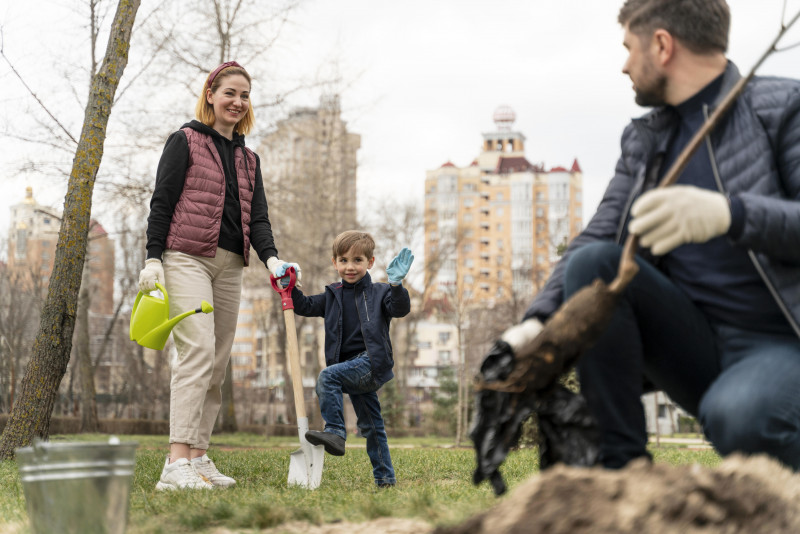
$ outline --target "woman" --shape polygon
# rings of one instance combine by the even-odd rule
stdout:
[[[254,116],[250,101],[251,77],[237,62],[222,63],[208,75],[196,107],[196,118],[168,138],[159,163],[148,219],[146,266],[140,273],[139,288],[142,292],[154,291],[156,282],[163,284],[168,291],[171,317],[205,299],[215,307],[212,314],[196,314],[176,324],[173,335],[178,355],[172,369],[170,408],[170,452],[156,487],[160,490],[187,488],[195,489],[233,486],[236,480],[221,474],[207,455],[211,433],[221,405],[221,389],[236,329],[241,292],[242,268],[248,265],[251,245],[274,276],[282,277],[289,266],[300,267],[279,260],[273,238],[258,156],[245,146],[244,137],[254,126]]]

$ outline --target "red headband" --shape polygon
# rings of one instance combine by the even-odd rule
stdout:
[[[235,61],[230,61],[221,64],[210,74],[207,80],[207,87],[211,88],[213,82],[217,75],[224,69],[228,67],[235,66],[235,67],[244,68]]]

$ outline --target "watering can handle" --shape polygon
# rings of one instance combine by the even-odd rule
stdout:
[[[270,280],[272,287],[281,295],[282,309],[287,310],[294,308],[291,296],[292,289],[294,288],[296,281],[296,273],[294,267],[289,267],[286,272],[290,278],[289,285],[285,288],[281,288],[280,285],[279,278],[270,275]]]
[[[169,310],[169,305],[168,294],[165,287],[161,284],[155,281],[155,285],[158,290],[162,293],[164,298],[166,309]]]
[[[164,286],[157,282],[155,284],[156,287],[162,294],[168,310],[168,295],[166,290]],[[144,294],[141,290],[137,294],[133,307],[133,311],[135,312],[141,299]]]

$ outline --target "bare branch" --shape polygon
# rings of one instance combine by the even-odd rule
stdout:
[[[40,106],[63,131],[75,145],[78,145],[77,141],[70,133],[52,113],[25,81],[16,69],[8,57],[4,54],[4,39],[2,27],[0,27],[0,54],[7,63],[12,71],[32,97],[33,97]]]

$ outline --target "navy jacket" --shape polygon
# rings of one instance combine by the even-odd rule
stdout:
[[[733,213],[732,230],[728,236],[734,245],[745,248],[764,282],[796,333],[800,336],[800,81],[773,77],[756,77],[750,81],[723,119],[710,134],[710,155],[718,190],[730,196],[732,205],[739,204],[741,209]],[[545,321],[563,302],[563,272],[571,252],[587,243],[600,240],[622,242],[626,239],[631,203],[646,190],[655,186],[659,170],[659,152],[680,120],[670,108],[660,107],[629,124],[622,135],[620,156],[613,177],[595,214],[583,232],[573,240],[542,291],[538,294],[525,314],[525,318],[536,317]],[[729,61],[716,106],[741,77],[735,65]]]
[[[406,316],[410,310],[410,298],[408,292],[402,285],[392,286],[386,283],[372,283],[369,272],[354,287],[356,303],[366,348],[370,361],[374,378],[378,384],[384,384],[394,376],[392,370],[394,364],[389,329],[391,319]],[[296,315],[308,317],[324,317],[325,333],[325,354],[327,367],[339,363],[340,351],[342,343],[342,281],[326,286],[324,293],[306,297],[296,286],[291,293]]]

